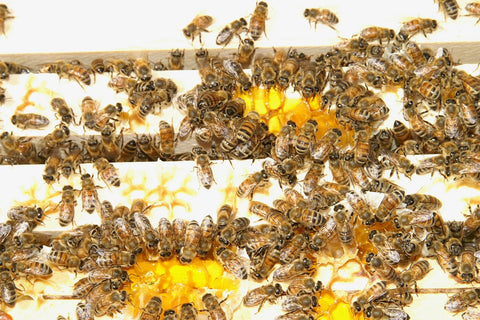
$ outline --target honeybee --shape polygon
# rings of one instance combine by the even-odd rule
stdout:
[[[392,29],[382,27],[372,26],[371,27],[367,27],[361,30],[359,36],[363,39],[369,42],[377,40],[382,44],[382,40],[386,40],[388,42],[393,39],[394,39],[395,35],[395,31]]]
[[[280,89],[285,91],[291,83],[293,83],[294,76],[296,75],[300,67],[300,65],[297,50],[288,50],[287,57],[280,65],[277,82]]]
[[[159,241],[158,245],[160,257],[162,259],[169,259],[172,254],[174,248],[173,237],[173,232],[172,225],[168,219],[163,217],[159,220],[157,229],[159,237]]]
[[[480,17],[480,3],[478,2],[472,2],[465,5],[465,10],[469,12],[468,16]],[[477,24],[480,20],[477,20],[475,24]]]
[[[425,209],[428,210],[437,210],[441,208],[442,204],[441,200],[432,195],[422,194],[417,193],[413,194],[406,195],[403,201],[406,205],[406,208],[413,210]]]
[[[75,310],[76,316],[78,320],[93,320],[94,318],[93,304],[83,302],[79,302],[76,306]]]
[[[444,244],[437,240],[436,240],[432,242],[432,247],[436,255],[437,261],[441,267],[445,272],[447,272],[453,276],[456,276],[459,268],[458,263],[453,255],[450,254]]]
[[[237,62],[240,63],[243,68],[248,68],[251,66],[252,62],[256,49],[254,45],[254,41],[253,40],[249,38],[244,38],[246,39],[241,39],[239,45],[237,52],[236,57]]]
[[[474,289],[470,289],[464,290],[451,296],[444,305],[444,309],[449,312],[458,313],[466,310],[468,306],[471,306],[477,303],[480,295],[480,290],[476,288]]]
[[[118,170],[114,165],[109,162],[106,158],[101,157],[97,159],[96,159],[93,165],[94,167],[98,172],[98,174],[103,181],[109,186],[119,187],[120,185],[120,180]]]
[[[143,310],[140,316],[140,320],[159,320],[161,315],[163,311],[162,305],[162,301],[161,297],[157,296],[153,296],[147,303],[143,309]]]
[[[106,70],[105,62],[104,59],[100,58],[95,58],[97,59],[92,60],[91,65],[90,64],[91,69],[94,73],[103,74]]]
[[[212,320],[226,320],[227,318],[225,311],[222,309],[220,300],[218,302],[218,298],[210,293],[206,293],[206,294],[202,296],[202,301]]]
[[[76,143],[70,142],[68,148],[68,152],[65,157],[62,161],[60,165],[60,169],[63,176],[68,179],[69,178],[71,174],[76,172],[77,171],[75,170],[80,168],[80,163],[82,160],[83,155],[82,150]]]
[[[137,155],[137,142],[135,139],[131,139],[125,144],[123,146],[120,150],[117,158],[113,160],[119,162],[130,162],[134,160],[136,155]]]
[[[307,311],[312,310],[317,307],[318,302],[316,295],[307,294],[303,294],[298,296],[289,295],[285,296],[282,301],[282,305],[281,307],[283,311],[290,313],[294,313],[300,311]]]
[[[211,166],[212,162],[211,162],[209,157],[203,150],[196,148],[191,152],[196,155],[196,159],[195,157],[196,165],[197,175],[199,183],[207,190],[211,188],[213,182],[215,182]]]
[[[318,184],[320,180],[324,175],[324,172],[325,166],[322,162],[314,161],[305,175],[303,181],[303,190],[304,194],[308,196],[314,189]]]
[[[375,218],[373,214],[373,210],[370,205],[366,202],[365,198],[353,191],[349,191],[346,195],[346,198],[353,210],[354,214],[356,214],[365,225],[371,225],[375,223]]]
[[[440,173],[445,167],[446,163],[446,159],[444,155],[436,155],[438,156],[434,156],[423,159],[419,161],[416,167],[416,174],[421,175],[427,174],[431,173],[433,175],[434,172],[438,170]]]
[[[200,239],[199,243],[197,247],[197,255],[201,258],[205,258],[209,252],[212,247],[213,238],[217,230],[217,228],[211,216],[207,214],[202,220],[200,227]]]
[[[66,101],[62,98],[56,97],[58,98],[53,98],[51,101],[51,105],[53,109],[57,114],[63,123],[70,124],[72,121],[75,122],[73,110],[67,105]]]
[[[325,161],[327,157],[329,157],[334,148],[335,144],[338,143],[340,138],[342,134],[338,128],[334,128],[327,131],[321,138],[314,142],[311,148],[311,156],[314,161]],[[357,147],[356,149],[358,149],[358,145]]]
[[[185,231],[185,237],[184,244],[179,253],[179,261],[183,264],[187,264],[191,263],[194,258],[197,254],[197,248],[201,238],[201,230],[199,225],[197,221],[191,220],[188,224]]]
[[[221,230],[218,236],[218,240],[224,245],[227,246],[231,244],[235,239],[235,238],[239,232],[247,228],[250,224],[250,220],[246,217],[240,217],[233,219],[226,227]]]
[[[303,248],[306,244],[306,239],[304,235],[302,234],[296,234],[282,249],[280,257],[280,263],[283,264],[287,264],[292,262],[300,253]]]
[[[241,64],[239,62],[232,60],[228,59],[224,59],[223,62],[224,69],[227,75],[228,75],[234,79],[235,81],[239,83],[243,91],[247,91],[251,89],[252,84],[249,78],[244,71]]]
[[[109,250],[98,248],[96,252],[98,255],[95,261],[101,267],[111,267],[115,266],[122,267],[129,267],[133,266],[136,262],[136,255],[128,251]]]
[[[120,308],[124,307],[128,300],[128,296],[127,292],[123,290],[124,291],[114,291],[102,297],[95,301],[94,316],[99,317],[106,315],[113,317],[115,312],[120,312]]]
[[[363,311],[368,303],[384,296],[388,293],[387,287],[387,281],[378,281],[361,291],[359,295],[352,301],[351,308],[357,313]]]
[[[188,222],[186,220],[178,218],[175,218],[172,223],[173,239],[175,252],[178,254],[183,246],[185,245],[185,238],[186,230]]]
[[[152,77],[150,63],[146,59],[142,58],[137,58],[133,63],[133,70],[138,79],[142,81],[149,81]]]
[[[243,32],[248,31],[247,24],[247,22],[243,17],[232,22],[221,30],[216,39],[216,44],[225,46],[229,44],[234,35],[238,36]]]
[[[371,253],[367,256],[366,261],[368,264],[373,270],[375,272],[380,275],[382,279],[384,279],[388,281],[394,281],[396,280],[398,276],[396,271],[392,266],[385,262],[379,257]]]
[[[44,217],[44,212],[42,208],[34,206],[27,206],[20,205],[9,208],[6,214],[7,214],[8,219],[18,222],[31,221],[41,222]]]
[[[377,248],[378,254],[384,260],[391,265],[397,265],[400,261],[400,255],[399,251],[394,248],[391,242],[390,242],[385,234],[381,232],[376,230],[372,230],[369,234],[369,238],[373,245]]]
[[[326,25],[336,31],[335,25],[339,22],[339,20],[335,13],[334,13],[328,9],[324,9],[313,8],[309,9],[305,9],[303,14],[305,18],[309,20],[310,25],[314,22],[315,30],[318,22]]]
[[[45,165],[43,179],[47,184],[51,184],[57,180],[60,174],[59,170],[60,166],[60,164],[62,160],[59,153],[57,152],[53,152],[47,159],[45,162]]]
[[[431,269],[430,263],[426,260],[418,260],[410,265],[410,267],[399,274],[399,278],[398,279],[400,286],[407,286],[420,280],[424,278]]]
[[[168,61],[168,69],[171,70],[183,70],[184,66],[184,50],[180,52],[180,49],[177,49],[173,50],[172,48]]]
[[[275,269],[272,275],[274,281],[285,282],[293,279],[300,276],[305,275],[311,275],[314,271],[312,267],[313,262],[308,258],[300,256],[300,257],[287,264],[282,265]]]
[[[26,274],[27,278],[30,275],[41,278],[47,278],[52,276],[53,271],[49,265],[45,263],[37,261],[31,261],[27,262],[23,261],[20,261],[13,264],[11,268],[12,272],[16,274],[18,272]]]
[[[266,34],[265,29],[265,21],[267,20],[268,10],[268,5],[265,1],[261,1],[257,3],[249,22],[249,31],[248,31],[250,35],[254,41],[258,40],[261,37],[262,33]]]
[[[9,15],[11,14],[10,10],[7,6],[7,5],[2,3],[1,5],[0,3],[0,32],[4,35],[6,35],[5,30],[5,22],[6,20],[14,18],[14,16]]]
[[[0,294],[2,299],[4,303],[11,307],[12,307],[16,304],[17,296],[17,289],[13,280],[12,272],[7,268],[0,268]]]
[[[200,43],[202,43],[201,36],[201,32],[210,32],[205,28],[207,28],[212,24],[214,20],[211,16],[207,15],[197,15],[192,21],[191,23],[190,23],[182,30],[185,37],[193,42],[196,36],[198,35]]]
[[[475,265],[475,255],[474,257],[475,245],[472,243],[468,242],[464,244],[463,252],[462,250],[460,257],[459,270],[458,277],[463,281],[469,283],[473,281],[477,277],[477,273]]]
[[[229,249],[225,247],[220,247],[216,252],[217,257],[222,264],[225,269],[239,279],[247,279],[248,275],[247,266],[247,260],[239,256]]]
[[[248,291],[243,298],[243,305],[246,307],[250,307],[259,306],[258,311],[262,308],[263,304],[267,301],[271,303],[275,303],[277,299],[285,294],[285,292],[279,283],[274,284],[269,284],[258,287]]]
[[[82,203],[82,208],[90,214],[94,211],[98,211],[100,208],[100,202],[98,197],[98,193],[92,177],[89,173],[81,175],[81,183],[82,187],[81,191]]]
[[[83,99],[80,106],[82,113],[82,119],[81,119],[84,124],[84,126],[90,129],[93,129],[95,125],[97,112],[98,110],[98,103],[89,96],[87,96],[83,98]]]
[[[75,195],[75,191],[71,185],[65,185],[62,190],[62,198],[60,203],[59,214],[59,225],[64,227],[73,222],[75,210],[76,202]]]
[[[294,148],[298,154],[303,155],[310,151],[311,146],[315,143],[315,135],[318,129],[318,124],[314,119],[310,119],[301,127],[299,132],[295,138],[294,143]]]
[[[41,129],[49,125],[50,123],[49,119],[43,115],[32,113],[15,113],[11,118],[11,122],[17,127],[21,129]]]
[[[237,188],[237,197],[241,198],[245,198],[249,197],[251,199],[256,189],[260,189],[268,185],[269,178],[265,170],[261,170],[251,174],[244,180],[241,182]]]
[[[439,9],[439,11],[443,12],[443,13],[446,19],[448,17],[447,16],[453,20],[454,20],[458,17],[459,7],[459,6],[456,0],[435,0],[436,3],[438,3]]]
[[[382,222],[388,219],[388,218],[392,213],[403,201],[406,193],[402,190],[394,189],[394,190],[386,194],[377,208],[377,210],[375,213],[375,217],[377,221]]]
[[[126,76],[130,76],[130,75],[133,71],[133,67],[131,61],[127,61],[120,59],[115,59],[111,58],[113,59],[107,59],[104,61],[105,67],[105,71],[109,71],[112,75],[114,71],[115,73],[119,74],[122,74]]]
[[[424,37],[428,33],[435,31],[438,25],[436,20],[432,19],[424,18],[416,18],[409,21],[404,22],[398,34],[398,35],[403,41],[407,40],[418,33],[423,33]]]
[[[164,311],[164,315],[163,320],[178,320],[178,315],[174,309],[168,309]]]

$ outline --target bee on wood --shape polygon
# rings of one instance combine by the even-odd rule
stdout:
[[[236,55],[236,59],[238,63],[240,63],[243,68],[250,68],[256,49],[254,45],[254,41],[253,40],[249,38],[244,38],[246,39],[241,39],[239,45]]]
[[[192,21],[191,23],[190,23],[182,30],[185,37],[193,42],[196,36],[200,37],[199,38],[200,43],[202,43],[201,36],[201,32],[210,32],[205,28],[207,28],[212,24],[214,20],[211,16],[207,15],[197,15]]]
[[[180,52],[180,49],[174,49],[176,50],[172,50],[170,56],[168,60],[168,69],[171,70],[183,70],[184,66],[184,50]]]

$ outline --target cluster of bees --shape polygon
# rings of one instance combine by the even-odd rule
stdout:
[[[236,36],[240,38],[239,50],[234,57],[210,56],[205,48],[196,50],[196,61],[202,83],[178,95],[176,84],[170,79],[154,77],[152,71],[183,69],[183,51],[173,49],[167,66],[145,60],[95,59],[89,67],[78,61],[59,61],[43,65],[39,71],[77,82],[82,87],[92,85],[97,74],[110,73],[109,87],[117,93],[126,93],[128,102],[107,105],[102,109],[91,96],[81,100],[79,117],[62,97],[53,97],[50,103],[59,121],[54,130],[37,141],[5,132],[0,137],[3,162],[8,164],[45,163],[43,180],[50,185],[79,172],[80,163],[92,162],[102,180],[111,188],[119,187],[122,180],[113,162],[172,160],[194,160],[199,183],[207,190],[215,183],[212,159],[263,159],[261,170],[252,173],[237,186],[236,197],[249,200],[249,213],[263,222],[255,224],[229,204],[224,204],[216,214],[216,221],[208,214],[202,221],[161,218],[157,227],[153,226],[147,215],[151,205],[140,199],[133,201],[130,207],[99,199],[93,175],[82,173],[80,195],[83,209],[88,213],[98,212],[102,223],[81,225],[67,231],[39,232],[35,230],[45,216],[44,208],[24,205],[12,207],[7,213],[8,220],[0,225],[0,297],[7,306],[15,306],[19,289],[15,282],[17,278],[46,279],[53,275],[52,265],[84,274],[73,286],[72,298],[81,300],[76,307],[77,320],[118,314],[128,304],[129,296],[124,287],[130,281],[128,271],[138,260],[157,261],[175,259],[186,265],[196,258],[217,260],[237,279],[259,282],[243,298],[243,306],[261,308],[264,304],[281,302],[282,314],[275,319],[315,319],[324,284],[316,280],[316,260],[325,255],[335,257],[352,254],[376,281],[350,298],[352,313],[375,319],[409,319],[404,308],[412,303],[416,283],[429,273],[432,259],[452,278],[461,283],[478,283],[480,208],[473,209],[464,221],[444,221],[440,212],[443,203],[432,195],[418,193],[410,194],[389,178],[394,174],[410,178],[437,173],[446,179],[477,182],[480,178],[479,119],[480,79],[458,68],[449,51],[443,47],[434,52],[415,43],[411,37],[433,33],[439,25],[435,19],[418,18],[405,22],[399,31],[376,26],[366,28],[350,39],[342,41],[327,52],[311,57],[295,50],[276,50],[271,54],[255,54],[254,42],[265,33],[269,5],[261,0],[248,21],[243,17],[224,27],[216,38],[217,45],[225,46]],[[337,126],[321,131],[322,124],[312,118],[300,124],[289,120],[274,135],[266,123],[269,117],[252,110],[240,96],[248,95],[255,87],[284,93],[292,89],[307,103],[320,100],[321,111],[335,115]],[[214,319],[227,319],[221,300],[210,292],[202,296],[203,310],[188,302],[175,309],[163,310],[161,296],[152,297],[141,311],[140,319],[195,319],[202,311]],[[147,123],[150,116],[171,105],[175,106],[184,116],[177,133],[164,119],[158,122],[158,134],[143,134],[124,141],[125,122]],[[444,310],[463,314],[464,319],[478,318],[479,290],[475,288],[450,296]],[[72,185],[64,185],[58,208],[60,227],[72,225],[78,192]],[[391,129],[382,125],[391,113],[381,96],[382,90],[403,90],[403,121],[395,120]],[[42,129],[51,123],[44,115],[17,112],[9,120],[20,129]],[[339,20],[329,9],[306,9],[304,15],[312,24],[323,23],[334,29]],[[193,41],[213,23],[213,17],[198,15],[182,31],[186,38]],[[269,204],[254,200],[255,195],[269,188],[273,178],[281,185],[284,194]],[[28,67],[2,61],[0,65],[0,78],[7,81],[10,74],[31,72]],[[449,18],[456,19],[460,10],[456,1],[444,0],[437,3]],[[101,134],[76,141],[69,135],[71,124]],[[191,139],[196,143],[191,152],[175,153],[176,142]],[[341,137],[349,130],[354,132],[353,145],[342,146]],[[464,8],[473,15],[479,16],[480,4],[471,2]],[[10,18],[8,8],[0,6],[0,21]],[[45,262],[38,259],[44,247],[50,248]],[[375,208],[369,198],[373,195],[382,197]],[[411,155],[424,155],[423,159],[413,163]],[[251,37],[240,39],[242,32]]]

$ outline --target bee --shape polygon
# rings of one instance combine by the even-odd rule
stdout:
[[[155,137],[152,139],[149,135],[145,134],[141,134],[143,135],[138,139],[138,145],[139,151],[143,153],[150,161],[155,161],[159,158],[160,152],[155,145],[155,140],[154,142]]]
[[[306,239],[304,235],[302,234],[296,234],[282,249],[280,257],[280,262],[282,265],[290,263],[300,254],[300,252],[306,244]]]
[[[447,249],[444,244],[437,240],[436,240],[432,242],[432,247],[436,255],[437,261],[441,267],[445,272],[447,272],[453,276],[456,276],[458,272],[458,267],[459,269],[458,263],[455,258],[455,256],[451,255]]]
[[[454,20],[458,17],[459,7],[459,6],[456,0],[435,0],[436,3],[438,3],[439,9],[439,11],[443,12],[443,13],[446,19],[447,16],[453,20]]]
[[[335,219],[332,217],[328,217],[325,223],[317,229],[317,230],[313,235],[310,240],[308,246],[312,250],[317,252],[321,249],[325,247],[330,240],[334,237],[336,233],[336,229],[337,225]]]
[[[187,226],[187,221],[183,219],[175,218],[172,223],[173,239],[175,251],[178,255],[180,253],[181,249],[185,244],[185,238]]]
[[[254,45],[254,41],[253,40],[249,38],[244,38],[246,39],[241,39],[239,45],[236,55],[236,59],[239,64],[244,68],[248,68],[251,66],[252,62],[256,49]]]
[[[164,315],[163,320],[178,320],[178,315],[174,309],[168,309],[164,311]]]
[[[168,69],[171,70],[183,70],[184,66],[184,50],[180,52],[180,49],[176,49],[171,51],[170,56],[168,60]]]
[[[228,75],[234,79],[235,81],[239,83],[243,91],[247,91],[251,89],[252,84],[249,78],[243,69],[241,64],[235,60],[225,59],[223,62],[224,69],[227,75]]]
[[[250,221],[248,218],[244,217],[239,217],[234,219],[226,226],[226,227],[221,230],[218,236],[218,240],[224,245],[227,246],[231,244],[235,239],[235,238],[239,232],[245,229],[250,225]]]
[[[288,295],[283,298],[281,307],[283,311],[290,313],[301,311],[305,311],[312,310],[317,307],[318,302],[316,295],[307,294],[303,294],[298,296],[294,296]]]
[[[480,3],[476,2],[470,2],[472,3],[467,3],[465,6],[465,10],[469,12],[468,16],[480,17]],[[480,20],[477,20],[475,24],[477,24]]]
[[[386,319],[403,320],[407,320],[411,317],[402,309],[397,307],[373,307],[371,304],[365,311],[365,317],[366,317],[374,319]]]
[[[101,267],[111,267],[115,266],[122,267],[129,267],[133,266],[136,262],[136,255],[128,251],[108,250],[100,248],[96,251],[98,255],[95,261],[96,261],[97,265]]]
[[[442,204],[441,200],[432,195],[420,194],[412,194],[406,195],[403,201],[406,205],[406,209],[417,210],[421,209],[432,210],[437,210],[441,208]]]
[[[400,286],[408,286],[408,285],[424,278],[431,269],[430,265],[428,260],[418,260],[410,265],[410,267],[399,274],[399,278],[398,278]]]
[[[267,252],[263,254],[257,263],[255,261],[259,259],[255,255],[252,260],[253,264],[250,275],[254,280],[259,281],[268,278],[272,270],[279,261],[281,251],[273,246],[267,248]],[[286,266],[288,265],[283,265]]]
[[[200,239],[199,243],[197,247],[197,255],[201,258],[205,258],[209,252],[212,247],[213,238],[216,232],[216,226],[211,216],[207,214],[202,220],[200,227]]]
[[[345,185],[349,185],[350,184],[350,180],[349,175],[346,170],[344,164],[343,159],[340,158],[340,155],[337,150],[333,150],[329,157],[329,168],[331,172],[334,183],[335,182],[339,184]]]
[[[248,31],[251,37],[255,41],[261,37],[262,33],[266,34],[265,29],[265,21],[267,20],[268,10],[268,5],[265,1],[261,1],[257,3],[249,22],[249,29]]]
[[[47,184],[51,184],[57,180],[60,174],[59,170],[60,166],[62,160],[59,153],[57,152],[53,152],[47,159],[45,162],[45,165],[43,179]]]
[[[18,222],[33,221],[37,222],[41,222],[44,217],[44,212],[42,208],[34,206],[29,206],[18,205],[8,209],[7,214],[8,219]]]
[[[356,214],[365,225],[370,225],[374,224],[375,220],[374,213],[373,215],[373,210],[370,205],[366,202],[365,198],[353,191],[349,191],[346,195],[347,201],[353,210],[354,214]]]
[[[312,8],[310,9],[305,9],[303,14],[305,18],[309,20],[310,25],[314,22],[315,30],[318,22],[328,26],[329,27],[336,31],[335,25],[339,22],[339,20],[335,13],[334,13],[328,9],[324,9]]]
[[[83,302],[79,302],[76,306],[75,310],[76,316],[78,320],[93,320],[94,318],[93,304]]]
[[[116,93],[123,92],[128,93],[132,92],[133,89],[137,87],[137,80],[128,76],[122,75],[123,74],[118,74],[110,79],[108,83],[108,87],[112,88]]]
[[[68,106],[66,102],[63,98],[60,98],[56,97],[58,98],[53,98],[50,103],[53,109],[57,114],[63,123],[69,124],[73,121],[74,123],[74,114],[72,109]]]
[[[275,86],[278,72],[278,66],[274,64],[273,59],[270,57],[263,55],[256,55],[253,63],[252,80],[254,84],[258,86],[262,85],[268,90]]]
[[[174,247],[173,231],[171,222],[167,218],[163,217],[159,220],[157,229],[159,238],[158,248],[159,248],[160,259],[169,259],[172,254]]]
[[[159,320],[161,315],[163,311],[162,305],[162,301],[161,297],[157,296],[153,296],[147,303],[143,309],[143,310],[140,316],[140,320]]]
[[[97,150],[99,153],[98,156],[104,156],[107,160],[111,161],[115,161],[118,157],[120,153],[120,144],[119,138],[121,137],[116,137],[114,133],[115,129],[112,124],[107,124],[103,129],[101,133],[101,143],[98,147],[94,141],[89,139],[86,146],[90,145],[94,147],[93,152],[96,157]],[[99,152],[97,149],[101,149]]]
[[[326,158],[329,157],[334,148],[334,146],[338,143],[340,138],[342,134],[340,130],[336,128],[334,128],[327,131],[321,138],[314,142],[311,148],[311,156],[314,161],[325,161]]]
[[[294,141],[294,147],[297,153],[301,155],[307,154],[310,150],[315,141],[315,135],[318,129],[318,124],[314,119],[310,119],[301,127],[299,132]]]
[[[76,202],[75,195],[75,191],[71,185],[65,185],[62,190],[62,198],[60,203],[59,214],[59,225],[64,227],[73,222],[74,215],[75,211]]]
[[[460,255],[459,272],[457,276],[464,282],[469,283],[473,281],[477,277],[477,272],[475,266],[475,255],[474,257],[475,245],[472,243],[465,243],[463,250]]]
[[[50,123],[49,119],[43,115],[32,113],[15,113],[11,118],[11,122],[17,127],[21,129],[41,129],[49,125]]]
[[[180,320],[193,320],[197,319],[198,312],[197,310],[192,303],[185,303],[181,305],[180,310]]]
[[[93,129],[95,125],[97,112],[98,112],[98,103],[89,96],[85,96],[87,97],[84,97],[81,103],[80,108],[82,112],[82,119],[81,119],[84,124],[84,126],[90,129]]]
[[[170,155],[174,153],[174,131],[173,126],[172,126],[162,119],[159,123],[160,150],[161,152],[167,155]]]
[[[100,58],[95,58],[97,59],[92,60],[91,65],[90,64],[91,69],[94,73],[103,74],[106,70],[105,62],[104,59]]]
[[[250,307],[259,306],[258,310],[259,312],[265,302],[275,303],[277,299],[285,294],[285,292],[279,283],[274,284],[269,284],[258,287],[248,291],[243,298],[243,305],[246,307]]]
[[[382,279],[384,279],[388,281],[394,281],[396,280],[398,276],[396,271],[392,266],[385,262],[379,257],[375,255],[371,252],[367,257],[366,261],[370,267],[372,267],[373,271],[380,275]]]
[[[369,239],[373,245],[374,245],[378,252],[379,257],[385,260],[388,264],[393,265],[397,265],[400,261],[400,255],[399,251],[394,248],[391,242],[390,242],[385,234],[381,232],[376,230],[372,230],[369,234]]]
[[[120,162],[129,162],[133,161],[137,153],[137,143],[135,139],[131,139],[121,148],[117,158],[116,157],[115,161]]]
[[[312,267],[313,262],[308,258],[300,256],[300,257],[287,264],[284,264],[275,269],[272,275],[274,281],[285,282],[293,279],[300,276],[305,275],[311,275],[314,271]]]
[[[92,177],[89,173],[81,175],[81,183],[82,187],[81,191],[82,201],[82,208],[90,214],[94,211],[98,211],[100,208],[100,202],[98,197],[98,193]]]
[[[467,289],[462,291],[451,296],[444,305],[444,309],[449,312],[458,313],[466,310],[468,306],[471,306],[477,303],[480,295],[479,289]]]
[[[87,153],[85,159],[90,159],[88,160],[94,161],[98,158],[100,157],[102,150],[102,146],[100,142],[95,136],[92,136],[88,137],[87,142],[83,141],[82,142],[82,143],[84,147],[86,146]]]
[[[192,154],[196,154],[196,159],[195,157],[196,165],[197,175],[199,183],[207,190],[211,188],[213,182],[215,182],[211,166],[212,162],[210,160],[209,156],[202,150],[198,148],[194,148],[194,150],[192,150]]]
[[[234,217],[235,213],[231,205],[227,204],[224,204],[218,209],[217,214],[217,228],[220,230],[224,229]]]
[[[351,306],[354,311],[358,313],[364,310],[366,305],[371,302],[384,296],[388,293],[387,286],[387,281],[378,281],[373,284],[369,287],[364,289],[360,293],[352,302]]]
[[[109,162],[106,158],[101,157],[97,159],[96,159],[93,166],[98,172],[98,174],[103,181],[109,186],[119,187],[120,185],[120,180],[118,170],[114,165]]]
[[[403,201],[405,197],[405,192],[402,190],[394,189],[394,190],[386,194],[377,208],[375,213],[375,217],[377,221],[382,222],[388,219],[388,218],[392,213]]]
[[[76,143],[70,142],[70,145],[68,147],[68,152],[65,157],[62,161],[60,165],[60,169],[63,176],[68,179],[72,173],[76,173],[76,169],[80,169],[80,162],[82,161],[83,153],[81,148]]]
[[[152,77],[150,64],[146,59],[142,58],[137,58],[133,63],[133,70],[138,79],[142,81],[149,81]]]
[[[305,175],[303,181],[303,190],[304,194],[308,196],[315,188],[318,184],[320,180],[324,174],[325,165],[320,161],[314,161]]]
[[[246,197],[252,198],[255,190],[263,188],[267,186],[269,181],[269,177],[265,170],[261,170],[249,175],[248,177],[241,182],[237,188],[236,193],[237,197],[242,198],[248,198]]]
[[[11,14],[10,10],[7,6],[7,5],[2,3],[1,5],[0,3],[0,32],[4,35],[6,35],[5,30],[5,22],[6,20],[14,18],[14,16],[9,15]]]
[[[120,312],[120,308],[124,307],[128,299],[128,295],[126,291],[114,291],[104,296],[99,299],[95,301],[94,316],[99,317],[106,315],[113,317],[115,312]]]
[[[247,279],[248,275],[247,266],[247,261],[233,252],[229,249],[225,247],[220,247],[216,252],[218,259],[222,264],[225,269],[239,279]]]
[[[191,263],[193,259],[197,254],[197,248],[200,241],[201,235],[201,230],[199,225],[197,221],[191,220],[188,224],[185,231],[185,237],[184,244],[179,253],[179,261],[183,264],[187,264]]]
[[[52,276],[53,271],[49,265],[45,263],[37,261],[31,261],[27,262],[23,261],[20,261],[13,264],[11,269],[14,274],[18,272],[23,273],[27,275],[27,277],[30,275],[41,278],[47,278]]]
[[[118,117],[122,111],[122,106],[119,102],[114,105],[110,104],[105,107],[97,112],[94,125],[92,129],[96,131],[101,132],[106,125],[111,123],[113,124],[115,123],[111,121],[118,121]]]
[[[216,40],[216,44],[225,46],[229,44],[232,39],[234,35],[238,36],[243,32],[248,31],[247,24],[247,22],[243,17],[232,22],[228,25],[223,28],[217,36]]]
[[[399,37],[404,41],[421,32],[425,37],[427,33],[431,33],[436,30],[438,24],[435,19],[421,18],[416,18],[411,20],[404,22],[398,34]]]
[[[378,40],[382,45],[382,41],[385,40],[390,43],[390,40],[394,39],[395,35],[395,31],[392,29],[382,27],[370,26],[372,27],[367,27],[361,30],[359,36],[366,41],[370,42],[373,41]]]
[[[426,158],[419,161],[416,167],[416,174],[421,175],[427,174],[431,173],[432,175],[436,171],[442,172],[442,169],[444,169],[446,164],[446,159],[444,155],[438,155]]]
[[[222,309],[221,304],[224,301],[219,301],[218,298],[210,293],[206,293],[206,294],[202,296],[202,301],[205,307],[206,311],[208,311],[209,315],[212,320],[226,320],[227,318],[225,311]]]
[[[297,50],[290,50],[287,54],[287,58],[280,64],[277,81],[279,87],[282,91],[287,89],[290,84],[293,83],[293,78],[297,73],[300,67],[300,65]]]
[[[6,268],[0,268],[0,295],[4,303],[11,307],[12,307],[16,304],[17,296],[16,288],[11,271]]]
[[[190,23],[182,30],[185,37],[193,42],[196,36],[198,35],[200,43],[202,43],[201,36],[201,32],[210,32],[205,28],[207,28],[212,24],[214,20],[211,16],[207,15],[197,15],[192,21],[191,23]]]

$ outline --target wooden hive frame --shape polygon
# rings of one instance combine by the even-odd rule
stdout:
[[[156,75],[174,79],[181,91],[189,90],[199,81],[193,54],[200,46],[196,40],[193,45],[181,35],[181,30],[199,12],[212,15],[215,19],[209,33],[203,35],[204,46],[213,54],[229,55],[236,52],[238,40],[234,38],[230,45],[220,48],[214,44],[216,35],[224,25],[242,16],[248,17],[256,4],[252,1],[249,5],[239,2],[226,4],[220,1],[197,2],[177,1],[157,9],[158,4],[148,1],[140,1],[133,7],[131,3],[117,4],[100,3],[89,1],[74,9],[60,1],[52,0],[48,6],[42,2],[25,4],[12,1],[7,4],[16,18],[6,21],[6,36],[0,39],[0,60],[19,63],[35,69],[43,64],[61,60],[77,59],[86,64],[97,58],[113,57],[123,59],[147,58],[151,61],[161,61],[166,63],[171,50],[175,48],[185,48],[185,71],[164,71]],[[313,1],[302,2],[302,8],[295,3],[284,3],[280,1],[269,1],[270,10],[266,33],[256,44],[258,53],[272,53],[272,47],[288,50],[291,46],[311,56],[328,51],[332,45],[338,43],[339,37],[348,38],[359,32],[363,27],[374,25],[399,29],[402,20],[417,17],[429,17],[437,19],[440,25],[439,30],[425,38],[420,35],[414,39],[422,45],[434,49],[446,47],[464,68],[477,75],[476,64],[480,62],[480,47],[476,18],[460,16],[456,21],[444,18],[432,1],[421,2],[410,0],[395,4],[395,9],[386,1],[373,0],[366,2],[348,2],[328,1],[322,2],[322,6],[336,12],[340,19],[337,32],[323,25],[311,28],[302,16],[303,9],[317,7],[317,3]],[[218,161],[213,165],[217,183],[211,192],[199,188],[194,177],[189,184],[197,194],[196,199],[189,198],[191,208],[202,205],[204,212],[215,212],[224,199],[221,194],[229,185],[228,178],[232,173],[232,165],[235,171],[234,181],[238,184],[244,176],[259,169],[259,164],[244,160],[231,163]],[[419,319],[424,316],[425,306],[443,305],[448,297],[447,293],[470,286],[457,284],[436,267],[433,273],[419,283],[421,297],[416,299],[407,309],[412,319]],[[11,190],[27,190],[27,194],[39,197],[47,192],[41,184],[42,165],[27,165],[23,166],[0,166],[1,176],[8,177],[0,186],[3,195],[11,194]],[[34,86],[43,87],[42,80],[47,82],[46,88],[68,89],[80,98],[86,95],[103,96],[102,105],[116,100],[118,96],[102,95],[100,87],[105,79],[100,79],[94,86],[83,89],[73,82],[69,83],[65,80],[57,81],[56,75],[38,75]],[[478,191],[471,188],[464,188],[456,192],[449,190],[449,199],[454,199],[444,206],[442,213],[455,212],[449,219],[457,220],[462,218],[461,213],[468,212],[467,203],[478,197]],[[4,130],[22,134],[31,134],[19,131],[8,123],[12,110],[7,107],[17,107],[23,93],[12,91],[15,85],[26,85],[30,75],[13,76],[6,84],[13,95],[7,98],[3,119]],[[434,176],[433,183],[430,177],[421,177],[414,186],[405,179],[400,182],[409,185],[406,193],[423,192],[442,196],[448,188],[443,186],[441,177]],[[159,166],[185,171],[187,176],[195,174],[192,162],[179,163],[139,163],[134,165],[145,177],[150,170],[158,170]],[[38,306],[37,312],[41,313],[55,308],[55,313],[69,313],[72,318],[74,308],[71,301],[48,301]],[[26,317],[35,306],[27,300],[11,311],[15,319]],[[160,115],[178,127],[181,115],[172,107],[163,111]],[[16,203],[27,200],[27,195],[19,193],[18,197],[10,196],[2,202],[1,213]],[[453,316],[439,307],[429,311],[431,315],[440,319],[448,319]],[[389,100],[391,110],[401,110],[401,102],[394,97]],[[200,201],[204,197],[209,197],[215,193],[216,199],[207,206]],[[239,200],[238,204],[239,212],[247,212],[248,202]],[[61,231],[53,217],[45,227]],[[130,164],[116,163],[122,173],[127,174]],[[250,316],[261,318],[267,311],[263,310],[257,314],[249,310]],[[91,217],[82,212],[79,216],[79,222],[83,219],[93,222]],[[278,195],[282,191],[273,185],[269,193]],[[186,144],[177,150],[187,152],[191,146]],[[188,210],[174,212],[190,218]],[[268,195],[260,195],[255,199],[268,201]],[[83,170],[94,173],[90,165],[84,165]],[[46,101],[48,94],[42,97],[40,93],[37,101]],[[464,15],[465,1],[458,1]],[[361,289],[364,283],[359,283],[357,289]],[[126,315],[116,315],[120,319]],[[77,133],[82,136],[81,128]]]

